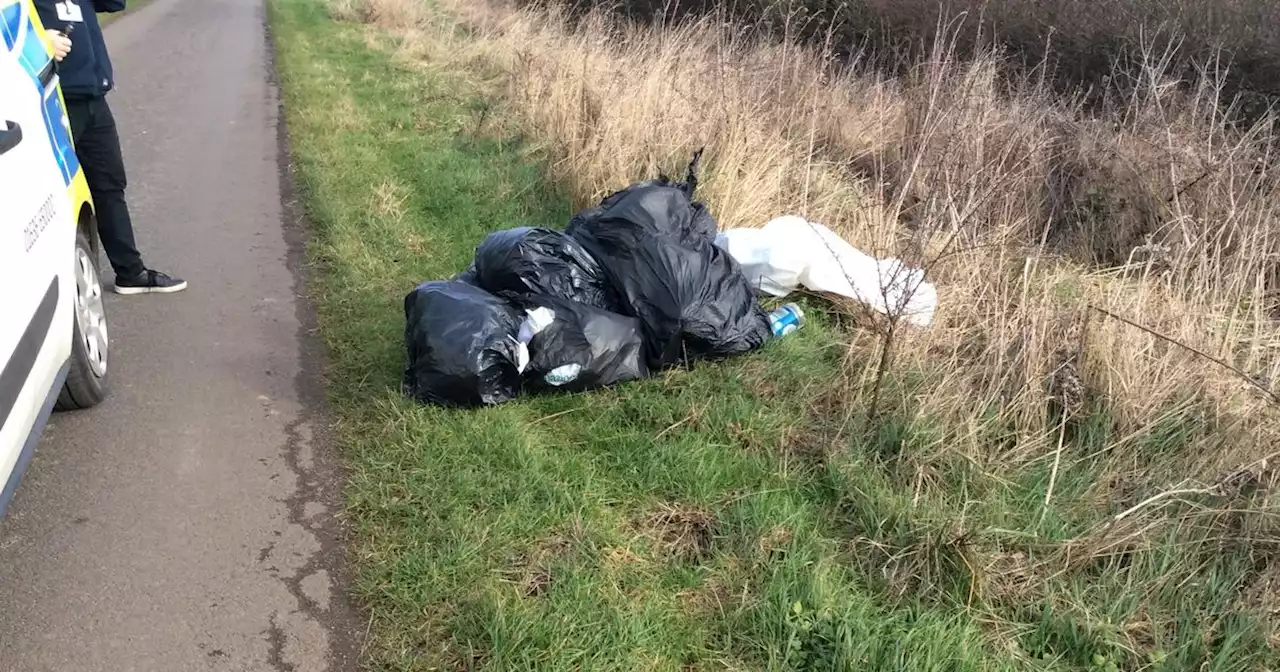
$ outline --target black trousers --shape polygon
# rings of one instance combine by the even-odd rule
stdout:
[[[104,249],[117,276],[134,277],[146,270],[136,245],[130,213],[125,198],[127,179],[116,124],[105,97],[67,99],[67,110],[77,156],[82,167],[95,205],[99,235]]]

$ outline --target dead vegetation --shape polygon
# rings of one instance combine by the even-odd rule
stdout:
[[[1145,52],[1160,51],[1178,78],[1190,81],[1222,75],[1226,100],[1240,96],[1255,113],[1280,96],[1280,6],[1265,0],[1223,0],[1215,3],[1192,0],[916,0],[737,0],[729,3],[710,0],[568,0],[576,10],[607,9],[644,21],[674,21],[709,15],[797,41],[826,46],[841,55],[856,54],[874,58],[879,66],[902,73],[942,34],[953,33],[958,52],[967,55],[993,46],[1007,50],[1024,72],[1029,70],[1067,93],[1088,92],[1094,102],[1113,103],[1115,96],[1143,86]],[[545,5],[545,0],[522,0],[522,5]]]
[[[679,562],[695,563],[710,555],[716,536],[716,520],[708,510],[698,507],[663,503],[637,522],[637,528],[640,534],[648,539],[659,557],[673,559]]]
[[[506,572],[508,579],[518,585],[520,594],[525,597],[542,597],[551,589],[556,579],[554,572],[556,563],[563,563],[573,549],[573,540],[571,535],[552,535],[542,540],[526,553],[520,555],[512,564],[512,568]]]

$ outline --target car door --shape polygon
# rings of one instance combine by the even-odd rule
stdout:
[[[75,236],[64,172],[51,138],[43,92],[52,75],[44,45],[30,20],[30,6],[23,0],[0,0],[0,129],[0,486],[6,484],[70,353],[74,280],[71,275]]]

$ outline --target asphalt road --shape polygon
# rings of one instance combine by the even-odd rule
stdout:
[[[55,416],[0,529],[0,672],[336,671],[354,669],[357,639],[365,630],[344,596],[335,508],[340,486],[334,450],[325,433],[323,398],[316,376],[320,365],[301,273],[301,229],[292,209],[263,0],[156,0],[106,30],[119,85],[111,97],[130,171],[130,198],[140,245],[148,264],[189,279],[190,290],[174,295],[110,299],[112,396],[96,410]]]

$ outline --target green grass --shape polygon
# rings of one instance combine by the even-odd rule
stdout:
[[[1099,556],[1022,590],[1017,583],[1029,559],[1085,532],[1105,514],[1081,497],[1101,476],[1095,462],[1068,461],[1057,485],[1056,506],[1040,520],[1049,466],[1040,462],[998,480],[969,462],[928,457],[954,435],[911,412],[908,380],[876,431],[842,422],[837,384],[847,336],[814,305],[812,325],[757,354],[591,394],[530,398],[497,408],[462,412],[418,405],[400,395],[404,295],[418,283],[462,270],[485,232],[519,224],[562,226],[571,208],[544,178],[537,154],[487,121],[492,115],[469,74],[415,66],[394,57],[395,38],[364,26],[333,22],[319,0],[274,0],[271,4],[296,172],[314,229],[315,297],[330,354],[329,391],[349,470],[348,509],[356,592],[372,618],[366,666],[379,670],[474,669],[509,670],[982,670],[1049,669],[1256,670],[1267,664],[1264,623],[1236,605],[1255,572],[1249,556],[1190,545],[1176,528],[1155,549]],[[1107,445],[1104,414],[1077,440]]]

